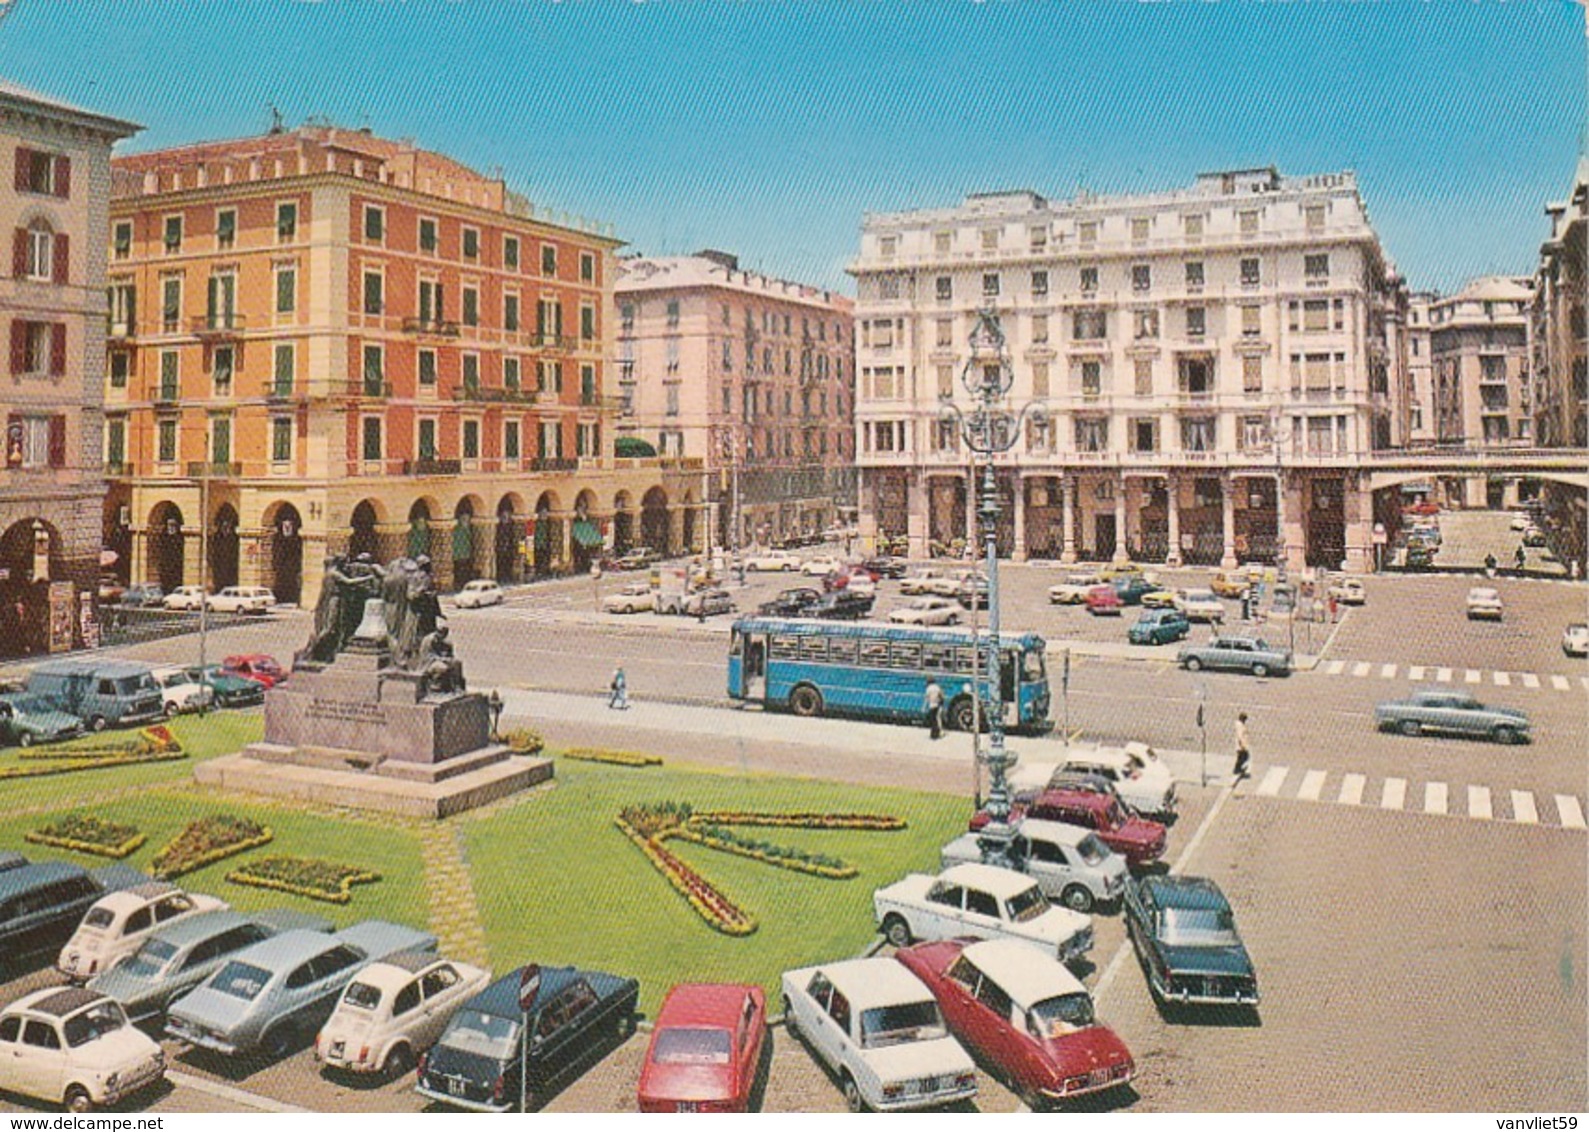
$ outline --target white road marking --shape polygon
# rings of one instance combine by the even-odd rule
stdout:
[[[1581,677],[1580,680],[1581,685],[1587,690],[1589,690],[1589,677]]]
[[[1552,675],[1551,679],[1554,690],[1566,691],[1570,691],[1570,683],[1567,677],[1559,675]]]
[[[1359,774],[1346,774],[1343,779],[1338,799],[1339,804],[1354,805],[1360,805],[1366,783],[1366,776]]]
[[[1318,801],[1326,776],[1326,772],[1322,770],[1310,770],[1305,773],[1302,783],[1296,796],[1298,800]]]
[[[1371,670],[1371,664],[1367,662],[1359,662],[1353,666],[1352,675],[1355,677],[1364,677],[1368,675]]]
[[[1514,820],[1519,823],[1530,824],[1537,824],[1539,820],[1534,798],[1532,792],[1512,789],[1510,793]]]
[[[1436,681],[1442,683],[1450,683],[1452,678],[1452,668],[1442,667],[1436,671]]]
[[[1398,667],[1396,664],[1383,664],[1380,674],[1382,678],[1394,678]]]
[[[1425,666],[1410,666],[1408,673],[1409,680],[1418,681],[1424,678]]]
[[[1560,819],[1560,823],[1563,828],[1585,829],[1586,825],[1584,815],[1577,798],[1571,795],[1555,794],[1554,798]]]
[[[1407,784],[1406,780],[1401,778],[1387,778],[1384,783],[1381,807],[1388,810],[1401,810],[1404,804]]]
[[[1445,814],[1447,810],[1447,798],[1448,794],[1447,785],[1442,782],[1428,782],[1425,787],[1425,795],[1424,812],[1431,814]]]
[[[1491,820],[1493,816],[1492,810],[1491,793],[1489,788],[1481,786],[1468,786],[1468,808],[1470,817],[1485,820]]]
[[[1508,687],[1511,683],[1510,674],[1502,671],[1497,671],[1492,674],[1495,685],[1502,687]]]
[[[1524,688],[1536,689],[1540,687],[1540,682],[1539,677],[1532,673],[1522,673],[1521,678]]]
[[[1326,666],[1326,674],[1331,676],[1338,675],[1344,670],[1346,662],[1342,660],[1336,660],[1329,662]]]
[[[1282,766],[1276,766],[1269,769],[1260,783],[1255,793],[1260,796],[1277,796],[1288,773],[1288,767]]]
[[[1469,684],[1479,684],[1482,680],[1482,671],[1469,669],[1465,673],[1465,681]]]

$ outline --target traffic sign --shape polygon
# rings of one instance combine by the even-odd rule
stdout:
[[[521,973],[519,995],[519,1003],[522,1013],[528,1013],[536,1000],[541,983],[541,970],[538,964],[528,964]]]

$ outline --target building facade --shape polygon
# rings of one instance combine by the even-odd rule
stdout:
[[[3,398],[6,418],[5,465],[0,489],[0,651],[10,655],[55,651],[98,642],[94,602],[101,557],[101,508],[105,488],[100,447],[105,356],[105,248],[112,144],[141,128],[0,81],[0,150],[12,174],[0,177],[0,226],[13,234],[9,270],[0,273],[0,321],[5,322],[10,380]]]
[[[637,257],[620,260],[617,284],[619,435],[643,438],[665,456],[701,459],[706,469],[716,545],[735,546],[772,542],[821,531],[848,513],[854,502],[852,347],[854,305],[844,295],[743,270],[733,255],[709,251],[686,257]]]
[[[328,553],[428,554],[444,588],[482,575],[507,580],[582,568],[606,549],[640,539],[674,551],[700,542],[700,475],[684,466],[613,459],[609,367],[614,238],[542,218],[503,185],[439,154],[357,131],[307,126],[226,142],[181,147],[116,159],[109,244],[109,327],[105,454],[113,484],[105,512],[106,539],[126,555],[133,577],[174,584],[264,584],[285,601],[313,602]]]
[[[1386,319],[1399,294],[1352,173],[1295,178],[1259,168],[1203,175],[1187,190],[1051,202],[1030,191],[968,196],[959,208],[867,216],[857,261],[857,454],[862,538],[907,535],[912,554],[954,551],[975,534],[968,457],[953,426],[940,419],[939,398],[957,396],[977,309],[992,308],[1007,339],[1014,376],[1012,403],[1043,402],[1048,421],[1031,421],[1013,449],[998,459],[1003,506],[1000,543],[1018,557],[1220,563],[1267,561],[1361,568],[1370,561],[1375,513],[1364,458],[1394,441],[1394,412]]]
[[[1430,444],[1436,440],[1434,404],[1434,375],[1431,348],[1431,307],[1439,297],[1436,293],[1428,291],[1409,292],[1406,308],[1406,330],[1405,334],[1407,385],[1407,440],[1410,445]]]

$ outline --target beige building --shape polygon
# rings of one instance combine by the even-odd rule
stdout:
[[[852,351],[854,306],[847,297],[819,288],[743,270],[733,254],[705,251],[685,257],[635,257],[620,260],[616,286],[619,435],[643,439],[663,455],[703,461],[715,517],[713,542],[730,546],[772,542],[819,532],[850,511],[854,500]]]
[[[1405,331],[1407,387],[1406,415],[1407,419],[1407,444],[1415,446],[1436,441],[1434,403],[1434,377],[1431,343],[1431,307],[1438,297],[1433,291],[1410,292],[1407,299]]]
[[[1540,248],[1540,262],[1535,277],[1532,313],[1535,440],[1542,446],[1589,447],[1589,330],[1586,326],[1586,261],[1589,257],[1589,157],[1580,158],[1567,199],[1546,206],[1552,230]]]
[[[955,429],[939,419],[940,396],[968,400],[959,387],[976,310],[992,308],[1008,341],[1015,406],[1040,400],[1051,412],[1046,426],[1032,423],[997,463],[1004,500],[1000,543],[1017,557],[1222,563],[1269,560],[1361,568],[1370,560],[1374,514],[1366,460],[1395,441],[1394,410],[1386,322],[1400,295],[1352,173],[1289,178],[1265,168],[1206,174],[1188,188],[1149,194],[1048,200],[1031,191],[971,195],[955,208],[867,216],[853,273],[857,279],[857,448],[862,536],[907,535],[912,553],[951,549],[973,534],[974,506],[967,506],[968,455]]]
[[[0,274],[0,317],[9,346],[4,477],[0,489],[0,650],[11,654],[54,651],[97,642],[93,605],[101,553],[102,502],[105,488],[100,446],[105,355],[105,258],[111,146],[140,127],[0,81],[0,150],[12,175],[0,177],[0,226],[12,234],[9,270]]]
[[[602,553],[642,542],[667,551],[698,546],[704,534],[701,473],[687,461],[615,460],[610,368],[615,239],[592,228],[543,215],[502,183],[437,153],[359,130],[307,127],[117,158],[109,244],[110,342],[106,393],[106,458],[113,475],[106,538],[125,555],[133,577],[173,585],[264,584],[285,601],[314,602],[327,553],[428,554],[443,588],[480,576],[512,581],[531,575],[583,570]]]
[[[1473,279],[1459,293],[1439,299],[1430,304],[1431,350],[1433,373],[1435,440],[1441,444],[1488,448],[1532,445],[1533,422],[1530,401],[1528,330],[1533,291],[1530,280],[1492,276]]]

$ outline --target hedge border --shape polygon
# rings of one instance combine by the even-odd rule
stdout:
[[[348,905],[352,899],[351,889],[354,885],[379,883],[383,878],[380,874],[360,869],[345,875],[339,880],[337,890],[314,888],[272,878],[249,875],[246,871],[249,867],[264,864],[265,860],[314,861],[327,864],[335,864],[315,858],[294,857],[284,855],[252,862],[228,874],[224,879],[229,883],[278,891],[340,905]],[[354,870],[354,866],[335,866]]]
[[[556,757],[566,758],[575,760],[638,768],[663,766],[663,761],[661,757],[634,752],[601,748],[576,747],[561,751]]]
[[[136,832],[124,842],[113,845],[82,841],[70,838],[51,836],[39,830],[24,834],[24,840],[30,843],[45,845],[85,854],[115,859],[124,859],[147,842],[146,834]]]
[[[167,880],[193,872],[230,857],[267,844],[273,840],[275,833],[268,827],[263,827],[260,835],[201,853],[176,870],[159,870],[153,863],[182,837],[197,822],[191,822],[156,854],[150,865],[151,876]]]
[[[53,759],[51,765],[32,767],[15,767],[0,769],[0,780],[10,780],[52,776],[106,769],[117,767],[177,761],[187,758],[186,751],[178,751],[110,757],[95,756],[67,761]]]

